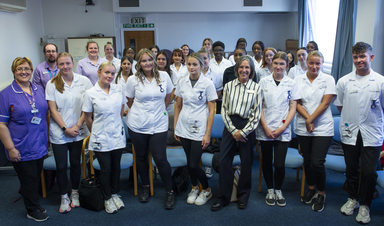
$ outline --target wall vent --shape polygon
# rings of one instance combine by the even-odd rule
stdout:
[[[251,7],[258,6],[262,6],[262,0],[244,0],[243,5],[245,7]]]
[[[140,0],[119,0],[119,7],[140,7]]]

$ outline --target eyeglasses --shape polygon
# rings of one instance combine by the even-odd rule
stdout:
[[[15,71],[20,72],[24,72],[22,71],[29,72],[31,71],[31,68],[16,68]]]
[[[50,51],[52,50],[47,50],[49,51],[44,52],[49,54],[53,53],[52,54],[57,52],[54,50]]]

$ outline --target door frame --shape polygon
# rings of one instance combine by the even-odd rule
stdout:
[[[121,43],[120,43],[123,50],[125,48],[124,37],[124,32],[127,31],[153,31],[154,33],[154,37],[155,43],[158,43],[157,30],[156,28],[121,28],[120,31],[121,39]]]

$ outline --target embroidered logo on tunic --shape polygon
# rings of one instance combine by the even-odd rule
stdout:
[[[14,106],[12,104],[10,107],[10,111],[13,112],[14,112]]]

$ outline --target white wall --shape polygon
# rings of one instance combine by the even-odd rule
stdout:
[[[372,45],[373,43],[374,27],[376,8],[376,0],[358,0],[357,8],[355,38],[355,42],[362,41],[368,43]]]
[[[43,33],[41,19],[41,13],[40,0],[27,0],[27,10],[19,13],[9,13],[0,11],[0,29],[1,33],[0,38],[0,49],[1,53],[0,68],[0,90],[9,85],[13,80],[13,74],[11,71],[11,67],[13,60],[17,57],[29,57],[35,68],[44,58],[42,48],[39,43]]]
[[[140,7],[125,7],[119,8],[118,0],[113,0],[113,8],[114,12],[129,12],[133,13],[152,12],[158,13],[159,12],[185,12],[189,13],[194,12],[259,12],[290,12],[297,11],[298,7],[298,0],[263,0],[263,6],[259,7],[243,7],[243,0],[140,0]]]
[[[57,38],[78,37],[87,37],[92,34],[97,33],[101,33],[107,36],[114,36],[114,14],[112,11],[112,0],[95,0],[95,6],[89,6],[85,7],[85,0],[42,0],[42,7],[44,22],[45,38],[49,35],[53,35]],[[88,13],[84,12],[87,7]],[[58,51],[64,51],[63,49]]]
[[[226,51],[230,52],[234,50],[238,38],[243,37],[248,41],[247,51],[252,51],[252,45],[254,41],[259,40],[263,41],[267,47],[271,46],[276,48],[285,49],[285,43],[286,39],[298,39],[297,18],[297,13],[273,14],[234,13],[187,13],[185,14],[177,13],[122,14],[117,17],[120,22],[116,35],[119,50],[124,48],[124,42],[120,37],[124,30],[131,30],[122,28],[124,23],[130,23],[130,17],[146,17],[146,23],[155,23],[155,28],[156,44],[162,49],[167,49],[172,50],[175,48],[179,48],[184,44],[188,44],[195,52],[201,48],[203,39],[208,37],[215,41],[219,40],[225,43],[226,47]]]

